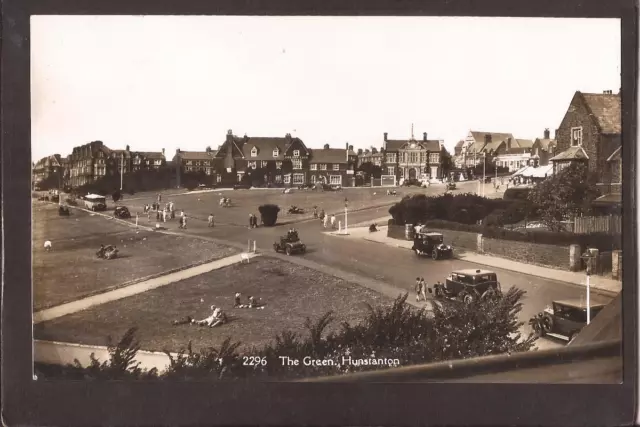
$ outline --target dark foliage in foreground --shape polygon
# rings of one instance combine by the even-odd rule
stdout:
[[[187,380],[268,379],[291,379],[388,368],[390,365],[356,365],[358,359],[396,359],[399,366],[443,361],[471,357],[527,351],[534,347],[534,336],[521,337],[518,331],[523,324],[517,320],[522,307],[523,291],[511,288],[501,299],[482,301],[470,306],[454,302],[435,304],[431,313],[406,304],[407,294],[400,296],[389,306],[369,307],[369,313],[356,325],[344,323],[332,333],[326,331],[335,319],[330,311],[315,321],[307,319],[305,325],[306,333],[301,335],[286,330],[278,334],[272,343],[262,348],[254,348],[241,355],[238,351],[240,344],[228,337],[219,348],[209,348],[194,351],[191,344],[176,356],[167,352],[171,360],[169,368],[161,374],[154,370],[144,371],[135,359],[140,347],[134,337],[136,329],[129,330],[117,345],[109,347],[110,360],[101,363],[93,357],[89,366],[83,367],[78,363],[64,368],[48,368],[50,375],[79,379],[148,379]],[[288,366],[280,359],[285,356],[299,361],[299,366]],[[309,361],[334,361],[331,365],[311,365]]]

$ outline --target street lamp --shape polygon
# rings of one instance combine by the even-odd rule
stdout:
[[[595,257],[595,256],[590,249],[587,249],[581,257],[586,263],[586,288],[587,296],[586,294],[587,317],[587,322],[586,320],[587,325],[590,324],[591,317],[590,300],[590,276],[592,273],[593,265],[592,263]]]

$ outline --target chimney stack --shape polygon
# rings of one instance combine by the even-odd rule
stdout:
[[[388,134],[386,131],[384,134],[384,141],[386,142],[388,139]]]
[[[423,141],[426,142],[427,140],[427,132],[423,132]]]
[[[363,149],[359,148],[357,153],[359,154],[357,155],[362,155],[363,153]]]
[[[507,149],[509,150],[511,149],[512,139],[510,136],[508,139],[507,137]]]
[[[162,155],[165,156],[165,148],[162,148]]]
[[[176,150],[176,154],[180,154],[180,150],[178,147]]]
[[[375,147],[371,147],[371,153],[373,154],[377,154],[378,152],[376,148]]]
[[[557,137],[558,129],[555,129],[554,132],[554,140],[557,140]]]
[[[325,144],[324,147],[324,149],[329,149],[330,147],[330,145],[329,144]]]
[[[130,150],[130,146],[128,145],[126,145],[126,151],[129,152]]]
[[[544,131],[544,139],[550,139],[550,132],[548,128],[547,127]]]
[[[353,151],[353,147],[354,149],[353,145],[349,145],[348,148],[349,151]]]

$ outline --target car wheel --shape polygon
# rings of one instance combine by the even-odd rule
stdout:
[[[439,256],[439,254],[437,250],[435,248],[432,253],[432,256],[433,260],[438,260]]]
[[[416,248],[415,250],[414,248],[414,251],[416,255],[416,256],[420,256],[421,255],[420,250]]]
[[[285,251],[286,255],[290,256],[291,254],[291,249],[290,247],[286,247]]]
[[[543,318],[541,322],[542,324],[542,329],[546,335],[547,332],[548,333],[552,332],[553,328],[553,319],[547,313]]]
[[[536,320],[533,324],[532,327],[533,327],[534,335],[539,338],[543,336],[544,336],[544,332],[539,321]]]

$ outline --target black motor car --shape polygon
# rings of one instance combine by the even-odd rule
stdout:
[[[115,218],[127,219],[132,217],[128,208],[124,206],[119,206],[115,208],[114,213]]]
[[[587,306],[585,301],[581,299],[574,299],[570,300],[563,300],[553,301],[551,306],[547,308],[529,321],[529,323],[538,337],[542,337],[547,336],[571,342],[573,338],[587,323]],[[591,320],[604,308],[604,304],[590,301],[590,314]]]
[[[501,293],[500,283],[498,282],[496,273],[488,270],[482,270],[465,269],[452,272],[446,280],[444,284],[436,284],[432,287],[428,287],[428,292],[433,294],[437,298],[447,298],[461,301],[469,304],[488,297],[499,296]]]
[[[427,255],[432,257],[435,260],[446,258],[451,258],[453,253],[451,246],[444,244],[444,238],[441,233],[431,232],[425,232],[419,233],[414,237],[414,239],[412,250],[419,256]]]

